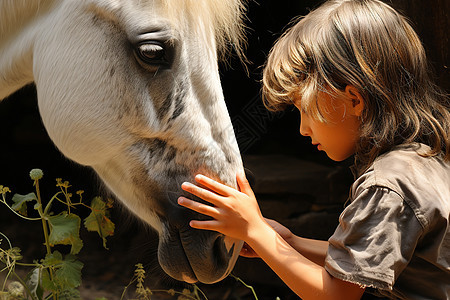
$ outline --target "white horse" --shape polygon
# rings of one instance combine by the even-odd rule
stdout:
[[[203,218],[176,205],[177,198],[183,193],[180,186],[183,181],[193,181],[193,176],[200,171],[230,186],[235,186],[235,174],[243,169],[239,151],[224,100],[218,70],[218,56],[229,44],[240,50],[242,38],[242,15],[244,7],[240,0],[0,0],[0,100],[27,84],[34,82],[37,89],[39,110],[46,129],[53,142],[65,156],[80,164],[92,167],[107,186],[127,208],[159,233],[158,259],[164,270],[175,279],[183,281],[213,283],[226,277],[233,267],[243,243],[213,232],[193,230],[188,225],[188,219]]]

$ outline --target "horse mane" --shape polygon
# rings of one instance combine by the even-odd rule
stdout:
[[[191,19],[203,24],[209,24],[213,27],[219,55],[220,59],[224,60],[230,53],[230,50],[234,50],[238,56],[242,61],[246,61],[244,53],[244,49],[246,45],[244,18],[246,9],[246,0],[161,0],[168,16],[176,22],[179,22],[181,16],[189,14]]]
[[[34,16],[40,11],[42,12],[48,10],[55,1],[53,0],[4,0],[0,2],[0,45],[5,42],[7,42],[8,38],[15,34],[16,31],[23,29],[23,25],[30,21],[32,21]]]

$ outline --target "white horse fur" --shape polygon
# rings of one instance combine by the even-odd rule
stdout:
[[[193,181],[193,176],[200,172],[235,187],[235,174],[243,170],[239,151],[224,100],[218,70],[218,54],[231,43],[239,50],[242,37],[242,16],[243,6],[240,0],[0,0],[0,100],[29,83],[34,82],[37,90],[39,111],[50,138],[65,156],[80,164],[92,167],[107,186],[128,209],[159,232],[160,237],[158,257],[163,269],[175,279],[191,282],[199,281],[209,283],[221,280],[232,270],[243,243],[213,232],[193,230],[188,225],[189,219],[202,217],[178,206],[175,200],[183,193],[180,186],[183,181]]]

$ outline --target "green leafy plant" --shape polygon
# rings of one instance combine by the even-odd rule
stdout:
[[[109,217],[109,210],[112,206],[111,201],[105,201],[98,196],[93,199],[90,206],[83,203],[82,198],[83,191],[77,191],[78,200],[74,202],[69,182],[58,178],[55,185],[59,190],[46,203],[42,202],[39,181],[43,176],[42,170],[34,169],[29,173],[36,191],[25,195],[16,194],[12,197],[10,205],[7,201],[6,196],[10,191],[9,187],[0,186],[1,203],[5,205],[16,215],[27,220],[41,222],[43,231],[46,254],[44,258],[36,260],[32,263],[23,263],[19,248],[13,246],[9,239],[4,234],[0,234],[9,246],[6,250],[0,243],[0,263],[5,264],[0,272],[6,271],[6,275],[0,290],[0,299],[31,299],[35,300],[52,299],[80,299],[80,294],[77,288],[81,285],[81,271],[84,264],[78,260],[77,255],[83,247],[83,243],[80,237],[81,218],[72,211],[78,206],[88,207],[91,212],[84,221],[84,225],[87,230],[97,232],[103,241],[103,245],[106,249],[106,237],[113,235],[115,226]],[[23,280],[16,272],[16,266],[26,267],[32,269]],[[55,215],[51,207],[56,201],[62,203],[67,209]],[[53,248],[57,245],[70,245],[70,252],[64,255]],[[29,217],[27,209],[31,204],[37,213],[38,217]],[[7,281],[11,278],[15,280],[7,286]]]
[[[77,255],[84,246],[79,234],[82,220],[74,211],[77,206],[82,206],[90,209],[90,214],[83,220],[84,227],[89,231],[97,232],[102,240],[104,249],[108,249],[106,245],[106,238],[114,234],[115,225],[110,218],[111,199],[106,201],[99,197],[94,197],[89,206],[83,203],[83,190],[77,191],[78,199],[74,202],[70,183],[59,178],[55,180],[58,191],[46,202],[42,202],[39,181],[43,176],[42,170],[34,169],[29,173],[36,191],[24,195],[15,194],[8,203],[6,195],[12,191],[7,187],[0,185],[0,201],[16,215],[31,222],[41,222],[46,253],[44,258],[35,260],[31,263],[22,262],[21,248],[14,247],[6,235],[0,232],[0,273],[6,272],[5,280],[0,285],[0,300],[45,300],[49,299],[60,300],[71,300],[82,299],[78,288],[81,284],[83,263],[77,259]],[[173,296],[180,300],[208,300],[206,295],[197,285],[192,284],[192,290],[186,289],[179,291],[172,289],[166,290],[150,289],[144,285],[146,275],[143,265],[138,263],[129,284],[125,286],[120,299],[124,300],[128,289],[135,283],[134,298],[140,300],[150,300],[154,294],[163,293]],[[52,209],[52,205],[56,202],[61,202],[65,209],[57,214]],[[16,271],[16,267],[28,268],[29,271],[25,278],[21,278]],[[58,245],[66,245],[71,247],[69,253],[64,254],[54,248]],[[254,298],[258,300],[253,288],[234,275],[229,275],[252,291]],[[32,206],[37,217],[28,217],[28,209]],[[108,300],[105,298],[99,298],[96,300]]]

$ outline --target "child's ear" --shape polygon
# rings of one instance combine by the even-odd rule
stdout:
[[[360,117],[364,108],[364,100],[357,88],[352,85],[347,85],[345,89],[345,93],[348,98],[352,101],[352,106],[354,115],[358,117]]]

